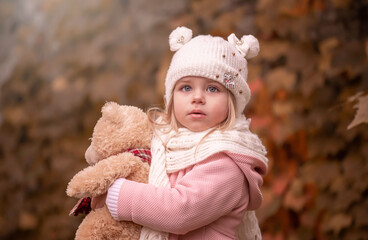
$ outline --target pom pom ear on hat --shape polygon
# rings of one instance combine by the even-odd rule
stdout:
[[[173,51],[175,51],[179,50],[182,46],[192,39],[192,30],[188,29],[190,28],[182,27],[178,27],[170,34],[169,39],[170,50]]]
[[[247,59],[253,58],[254,57],[258,55],[260,49],[258,40],[253,36],[251,35],[245,35],[239,40],[233,32],[232,34],[228,36],[228,40],[231,44],[235,46],[235,47],[241,55]]]

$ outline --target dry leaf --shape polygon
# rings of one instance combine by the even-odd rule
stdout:
[[[284,13],[286,15],[294,17],[301,17],[306,15],[312,12],[316,11],[320,11],[324,9],[325,7],[324,1],[322,0],[303,0],[299,1],[295,1],[293,6],[290,8],[282,8],[280,12]]]
[[[356,178],[356,179],[353,184],[353,187],[355,191],[361,194],[368,189],[368,175],[366,172],[365,175],[364,175],[360,178]]]
[[[20,214],[19,221],[19,225],[20,229],[25,230],[32,230],[36,228],[38,223],[38,221],[37,217],[33,214],[25,212],[24,212]]]
[[[348,187],[348,184],[346,180],[343,175],[339,175],[334,179],[333,180],[331,184],[330,189],[333,193],[337,193],[345,191]]]
[[[289,184],[290,180],[290,176],[289,176],[285,174],[280,176],[279,176],[273,180],[272,188],[274,193],[279,196],[280,196],[284,193],[286,189]]]
[[[303,182],[297,179],[293,181],[288,192],[287,192],[285,196],[283,205],[288,208],[293,210],[296,212],[300,212],[305,205],[307,200],[308,199],[304,196],[303,189]]]
[[[367,169],[364,168],[365,162],[364,157],[357,153],[353,151],[352,151],[345,157],[342,163],[342,168],[344,175],[347,179],[351,181],[358,180],[364,177],[364,176],[368,174],[366,173]]]
[[[270,72],[266,77],[266,82],[270,92],[273,93],[280,89],[283,89],[288,91],[288,92],[292,91],[295,85],[296,81],[296,74],[293,72],[288,71],[286,68],[280,67],[279,67]]]
[[[347,8],[351,2],[353,0],[333,0],[331,1],[333,5],[337,8]]]
[[[301,84],[301,90],[303,94],[307,97],[311,95],[311,94],[317,87],[321,87],[324,83],[325,79],[324,80],[323,74],[315,69],[311,75],[305,77]]]
[[[368,123],[368,95],[364,96],[360,96],[357,98],[358,102],[354,107],[357,111],[355,116],[353,120],[349,125],[347,128],[348,130],[362,123]]]
[[[355,189],[350,188],[345,191],[339,192],[339,194],[335,197],[333,202],[331,204],[334,210],[343,211],[349,210],[347,209],[362,198],[361,197],[360,193],[356,192]]]
[[[338,163],[334,162],[315,162],[310,164],[306,164],[300,168],[300,174],[302,178],[305,182],[315,182],[316,185],[321,189],[323,189],[327,187],[339,176],[340,170],[340,166]]]
[[[346,147],[346,144],[344,140],[340,138],[332,138],[328,136],[320,136],[320,137],[312,139],[308,142],[308,147],[309,153],[311,157],[324,156],[331,154],[335,154]]]
[[[285,117],[289,115],[293,112],[294,109],[293,102],[289,101],[275,101],[272,106],[272,112],[278,117]]]
[[[262,41],[261,39],[260,44],[261,47],[262,45],[262,49],[260,52],[258,57],[263,59],[267,61],[273,62],[277,60],[281,57],[287,54],[290,47],[290,46],[287,42],[281,41]]]
[[[280,208],[282,202],[282,198],[280,196],[276,196],[272,190],[270,189],[263,188],[262,190],[263,198],[263,202],[260,209],[258,210],[257,211],[257,215],[259,222],[261,222],[277,213],[277,212]]]
[[[319,62],[319,68],[321,72],[327,72],[331,70],[332,55],[332,51],[337,47],[338,47],[340,43],[338,39],[334,37],[322,41],[319,45],[319,49],[321,53],[321,56]]]
[[[365,203],[365,204],[360,205],[356,205],[352,210],[356,225],[359,227],[367,227],[368,225],[368,217],[367,219],[368,213],[368,205],[366,200]]]
[[[352,222],[352,217],[346,214],[340,213],[339,213],[335,215],[326,220],[324,229],[327,231],[332,231],[336,234],[337,234],[342,230],[350,226]]]

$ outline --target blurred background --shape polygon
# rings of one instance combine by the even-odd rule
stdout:
[[[192,29],[194,35],[209,34],[226,37],[233,32],[239,37],[246,34],[253,34],[259,39],[261,48],[259,56],[249,61],[249,82],[253,96],[245,112],[252,120],[251,129],[260,136],[267,148],[270,168],[263,187],[264,203],[257,213],[265,240],[278,239],[368,239],[368,64],[368,0],[229,0],[93,0],[83,1],[61,0],[0,0],[0,239],[72,239],[83,216],[69,217],[68,213],[77,200],[66,196],[65,191],[68,181],[79,171],[87,166],[84,156],[94,126],[100,115],[101,106],[107,101],[137,106],[146,109],[151,106],[162,106],[163,82],[172,54],[169,50],[168,36],[173,29],[183,25]]]

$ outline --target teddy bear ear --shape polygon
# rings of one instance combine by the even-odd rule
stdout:
[[[101,111],[103,116],[110,116],[116,114],[118,108],[119,110],[120,106],[120,105],[115,102],[108,102],[103,105],[105,106],[103,106]]]

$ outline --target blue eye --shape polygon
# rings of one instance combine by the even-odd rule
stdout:
[[[182,87],[181,86],[181,90],[186,92],[191,90],[192,88],[188,85],[186,85]]]
[[[208,86],[208,91],[211,92],[218,92],[219,91],[217,87],[211,86],[209,88]]]

